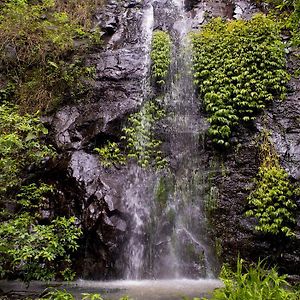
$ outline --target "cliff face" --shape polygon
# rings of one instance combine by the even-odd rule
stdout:
[[[148,70],[146,54],[144,48],[145,38],[140,32],[143,20],[143,4],[139,1],[107,1],[105,9],[95,15],[103,31],[104,49],[99,53],[92,54],[89,58],[90,64],[96,66],[96,77],[92,89],[92,96],[83,103],[64,106],[46,121],[51,129],[51,138],[58,150],[59,156],[59,163],[50,170],[48,176],[59,185],[61,198],[53,209],[57,214],[62,210],[70,214],[75,214],[81,223],[84,232],[79,253],[75,263],[77,271],[81,276],[94,279],[116,277],[114,262],[122,250],[123,243],[126,239],[127,223],[125,211],[120,210],[120,196],[117,192],[118,186],[110,187],[106,181],[110,175],[99,163],[98,157],[95,153],[94,148],[103,146],[108,140],[116,140],[120,138],[122,124],[130,113],[137,111],[143,97],[142,82],[145,78]],[[118,185],[122,186],[122,171],[114,170],[112,176],[121,176]]]
[[[257,174],[259,166],[257,139],[258,135],[265,127],[271,134],[271,140],[280,158],[281,164],[288,173],[293,182],[299,182],[299,152],[300,141],[299,132],[300,128],[299,119],[299,107],[300,91],[299,78],[291,78],[287,99],[283,101],[275,101],[254,123],[252,128],[239,128],[236,138],[239,140],[239,144],[227,154],[223,155],[223,161],[225,176],[218,174],[215,179],[215,183],[219,190],[218,207],[214,217],[217,235],[223,242],[223,253],[225,260],[232,263],[237,255],[255,260],[259,257],[267,258],[276,263],[283,272],[299,276],[300,264],[299,253],[299,227],[300,223],[299,214],[299,198],[297,202],[298,207],[297,214],[296,237],[291,239],[281,239],[258,233],[253,231],[254,222],[245,217],[245,212],[248,208],[245,200],[253,186],[253,179]],[[288,59],[288,68],[292,75],[298,67],[295,58],[296,50],[291,50]]]
[[[83,103],[64,106],[45,121],[50,129],[52,141],[58,150],[59,156],[58,163],[50,168],[46,175],[49,181],[55,182],[59,188],[59,197],[51,208],[51,214],[59,214],[63,212],[76,215],[84,231],[80,249],[74,261],[79,276],[95,279],[117,278],[124,275],[124,251],[128,251],[128,240],[132,230],[132,208],[123,201],[123,193],[130,188],[127,183],[137,178],[130,166],[109,169],[102,167],[94,151],[94,147],[101,147],[109,141],[119,141],[122,134],[121,129],[129,115],[139,110],[141,104],[146,97],[154,97],[147,81],[149,74],[149,53],[152,29],[168,29],[176,26],[176,16],[166,9],[172,1],[143,1],[139,0],[123,1],[107,0],[106,8],[96,14],[104,34],[103,38],[105,43],[101,52],[90,55],[89,60],[92,65],[96,65],[96,78],[93,84],[92,96]],[[282,165],[294,180],[299,180],[300,154],[300,109],[298,104],[300,96],[300,80],[292,79],[290,85],[290,92],[286,101],[276,102],[266,111],[266,115],[258,118],[251,128],[239,128],[234,139],[238,139],[238,143],[225,153],[216,152],[210,145],[208,138],[204,137],[205,144],[201,151],[208,173],[212,161],[217,161],[218,168],[213,169],[209,192],[215,190],[216,205],[211,214],[212,231],[220,242],[222,252],[221,259],[233,263],[240,251],[242,257],[255,260],[259,257],[271,256],[285,272],[298,275],[300,268],[300,221],[298,217],[297,238],[290,240],[273,240],[253,232],[254,223],[244,216],[247,207],[246,199],[259,166],[255,138],[264,126],[272,132],[272,140],[280,156]],[[239,1],[230,4],[220,1],[201,1],[185,1],[186,19],[190,24],[190,28],[196,28],[209,17],[220,16],[227,18],[249,17],[258,10],[247,2]],[[162,126],[159,131],[164,140],[168,142],[167,131]],[[288,64],[291,71],[296,68],[292,53]],[[154,180],[152,175],[146,174],[141,171],[137,177],[145,176],[144,180]],[[150,21],[156,15],[155,23]],[[169,144],[163,147],[170,150]],[[148,197],[142,193],[140,197]]]

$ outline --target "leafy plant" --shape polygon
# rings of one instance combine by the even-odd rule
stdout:
[[[123,128],[122,130],[124,134],[121,139],[124,143],[124,150],[121,150],[117,143],[113,142],[110,142],[105,146],[101,148],[94,148],[99,153],[101,162],[104,166],[109,167],[113,165],[121,164],[121,165],[125,164],[128,159],[135,159],[141,167],[147,167],[152,165],[158,168],[164,168],[168,161],[164,158],[160,147],[162,143],[160,140],[155,139],[154,132],[154,127],[159,120],[165,116],[165,111],[159,108],[157,103],[150,101],[145,103],[145,104],[140,111],[131,115],[128,119],[128,125]]]
[[[39,224],[41,217],[40,210],[47,194],[53,192],[53,187],[45,184],[38,185],[32,184],[22,188],[21,192],[17,196],[17,204],[20,208],[18,212],[14,214],[2,222],[0,226],[0,271],[1,277],[6,277],[10,275],[20,278],[27,282],[33,280],[52,280],[58,275],[62,276],[66,281],[74,278],[74,274],[70,269],[71,262],[69,254],[78,248],[77,241],[81,234],[81,231],[75,223],[75,218],[57,217],[49,222],[49,224]]]
[[[38,116],[38,113],[31,115],[26,114],[22,116],[18,113],[17,107],[5,103],[0,105],[0,167],[1,171],[0,176],[0,200],[1,198],[1,194],[11,188],[18,186],[22,180],[20,174],[24,172],[26,167],[32,164],[38,164],[43,159],[54,155],[53,149],[49,146],[47,146],[40,141],[40,137],[48,132],[46,128],[41,123]]]
[[[114,164],[115,165],[124,165],[126,162],[126,157],[121,151],[117,143],[108,141],[108,144],[101,148],[97,148],[93,149],[99,154],[101,164],[105,167],[110,167]]]
[[[74,296],[70,293],[65,290],[53,289],[46,293],[47,294],[40,299],[51,300],[75,300]]]
[[[259,169],[258,175],[255,181],[255,189],[251,193],[247,199],[252,208],[246,212],[246,215],[254,217],[258,219],[258,225],[254,227],[256,230],[277,235],[282,234],[289,236],[293,235],[292,227],[296,223],[295,216],[295,211],[297,208],[295,201],[295,197],[300,195],[300,190],[294,184],[290,183],[288,174],[280,165],[278,157],[266,135],[265,134],[261,149],[262,163]]]
[[[93,294],[87,293],[83,293],[82,296],[82,300],[104,300],[101,296],[100,294]]]
[[[289,76],[285,69],[285,57],[284,46],[280,38],[279,26],[273,20],[261,14],[257,14],[250,21],[238,20],[225,22],[220,18],[214,19],[209,23],[198,33],[193,34],[192,38],[193,44],[193,63],[195,83],[197,86],[210,122],[209,134],[215,144],[227,147],[234,128],[241,122],[246,122],[255,119],[255,115],[276,97],[285,98],[286,89],[285,84],[289,81]]]
[[[169,34],[163,31],[158,30],[153,33],[152,44],[151,56],[152,64],[152,72],[153,76],[158,84],[161,85],[165,84],[165,81],[168,75],[170,65],[171,61],[171,40]]]
[[[223,265],[220,277],[224,284],[224,288],[216,289],[213,294],[211,300],[285,300],[298,300],[300,295],[298,291],[293,291],[290,286],[286,281],[286,276],[278,274],[275,268],[269,270],[265,268],[261,261],[257,264],[253,264],[246,268],[243,264],[245,262],[240,259],[237,263],[237,269],[234,273],[228,266]],[[203,297],[202,300],[206,300]]]

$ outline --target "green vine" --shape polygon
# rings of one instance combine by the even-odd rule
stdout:
[[[163,156],[162,152],[160,149],[162,142],[155,138],[154,129],[157,122],[165,116],[165,111],[159,108],[158,104],[153,101],[150,101],[145,103],[145,104],[140,111],[131,115],[128,119],[128,124],[122,130],[124,135],[120,138],[124,142],[123,151],[116,142],[110,142],[102,148],[94,148],[100,154],[100,161],[104,167],[108,167],[115,165],[124,165],[128,159],[135,159],[140,166],[144,168],[151,165],[157,168],[164,168],[168,162]]]
[[[163,31],[156,31],[153,33],[152,44],[151,58],[152,62],[152,73],[155,80],[157,84],[161,85],[165,84],[165,81],[168,75],[170,65],[171,61],[171,40],[169,34]]]
[[[111,167],[114,165],[124,165],[126,162],[126,157],[122,152],[119,147],[119,145],[115,142],[110,142],[101,148],[95,148],[95,150],[99,155],[100,160],[101,164],[105,167]]]
[[[210,123],[209,134],[215,144],[227,147],[234,128],[241,122],[246,122],[255,119],[255,115],[276,97],[284,99],[286,91],[285,84],[289,81],[289,76],[285,69],[285,58],[284,45],[280,39],[279,27],[274,21],[262,14],[258,14],[248,21],[238,20],[225,22],[220,18],[214,19],[199,32],[194,34],[192,38],[193,44],[193,63],[195,83],[198,87],[200,96],[203,101],[205,109],[208,114],[208,119]]]
[[[296,222],[295,217],[295,211],[297,208],[294,198],[300,195],[300,190],[293,184],[289,181],[288,174],[280,165],[279,159],[265,132],[263,137],[263,141],[261,145],[261,158],[262,162],[256,179],[255,180],[255,188],[247,199],[251,209],[246,212],[246,216],[254,217],[258,219],[258,225],[254,227],[256,230],[276,235],[283,234],[286,236],[294,236],[292,229]]]

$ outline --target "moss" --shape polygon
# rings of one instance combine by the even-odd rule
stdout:
[[[222,257],[222,253],[223,251],[222,247],[222,243],[221,239],[217,238],[215,240],[215,249],[217,257],[220,258]]]
[[[169,197],[174,191],[174,184],[171,178],[167,177],[160,177],[157,185],[155,191],[155,199],[159,204],[162,207],[166,207]]]

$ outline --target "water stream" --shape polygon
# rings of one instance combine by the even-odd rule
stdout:
[[[168,116],[159,125],[160,129],[158,133],[163,141],[165,153],[168,153],[169,167],[163,171],[144,170],[135,164],[130,166],[128,183],[124,188],[122,201],[131,215],[131,234],[121,262],[125,265],[124,279],[139,279],[214,278],[217,272],[218,266],[215,256],[213,242],[210,238],[205,210],[205,200],[207,195],[209,171],[207,167],[207,158],[204,154],[204,147],[201,141],[207,126],[199,111],[199,102],[196,98],[191,71],[191,52],[188,34],[191,30],[189,22],[185,12],[183,0],[173,0],[159,1],[153,0],[148,2],[147,14],[148,18],[144,19],[144,35],[150,37],[149,31],[153,28],[168,31],[172,39],[172,61],[170,75],[163,94],[163,104]],[[143,100],[147,102],[147,94]]]
[[[82,292],[101,293],[105,299],[117,299],[126,294],[136,300],[148,300],[159,299],[163,300],[182,299],[182,296],[195,297],[205,296],[221,283],[216,278],[218,271],[218,263],[216,258],[214,241],[211,236],[207,214],[207,205],[210,195],[209,177],[212,171],[204,147],[204,135],[207,129],[207,124],[200,112],[199,102],[196,98],[191,68],[191,50],[188,34],[191,30],[191,24],[184,7],[184,0],[146,0],[142,12],[141,32],[143,44],[140,54],[145,57],[144,61],[150,74],[150,61],[151,41],[153,30],[158,29],[166,31],[170,34],[172,41],[172,60],[169,76],[163,91],[158,92],[151,83],[150,76],[143,76],[148,79],[140,83],[143,90],[143,103],[153,98],[153,94],[160,94],[161,104],[166,112],[166,117],[151,129],[145,118],[145,129],[154,130],[162,141],[163,150],[167,155],[169,166],[163,170],[158,171],[153,168],[144,169],[132,161],[117,177],[127,174],[120,192],[120,210],[129,212],[128,240],[116,262],[120,277],[125,280],[104,282],[80,280],[72,283],[53,283],[52,285],[66,289],[76,295],[78,300]],[[0,282],[0,286],[10,289],[19,290],[23,288],[23,284],[16,282]],[[41,290],[46,287],[41,283],[32,283],[26,292]],[[143,140],[138,144],[143,145]]]

